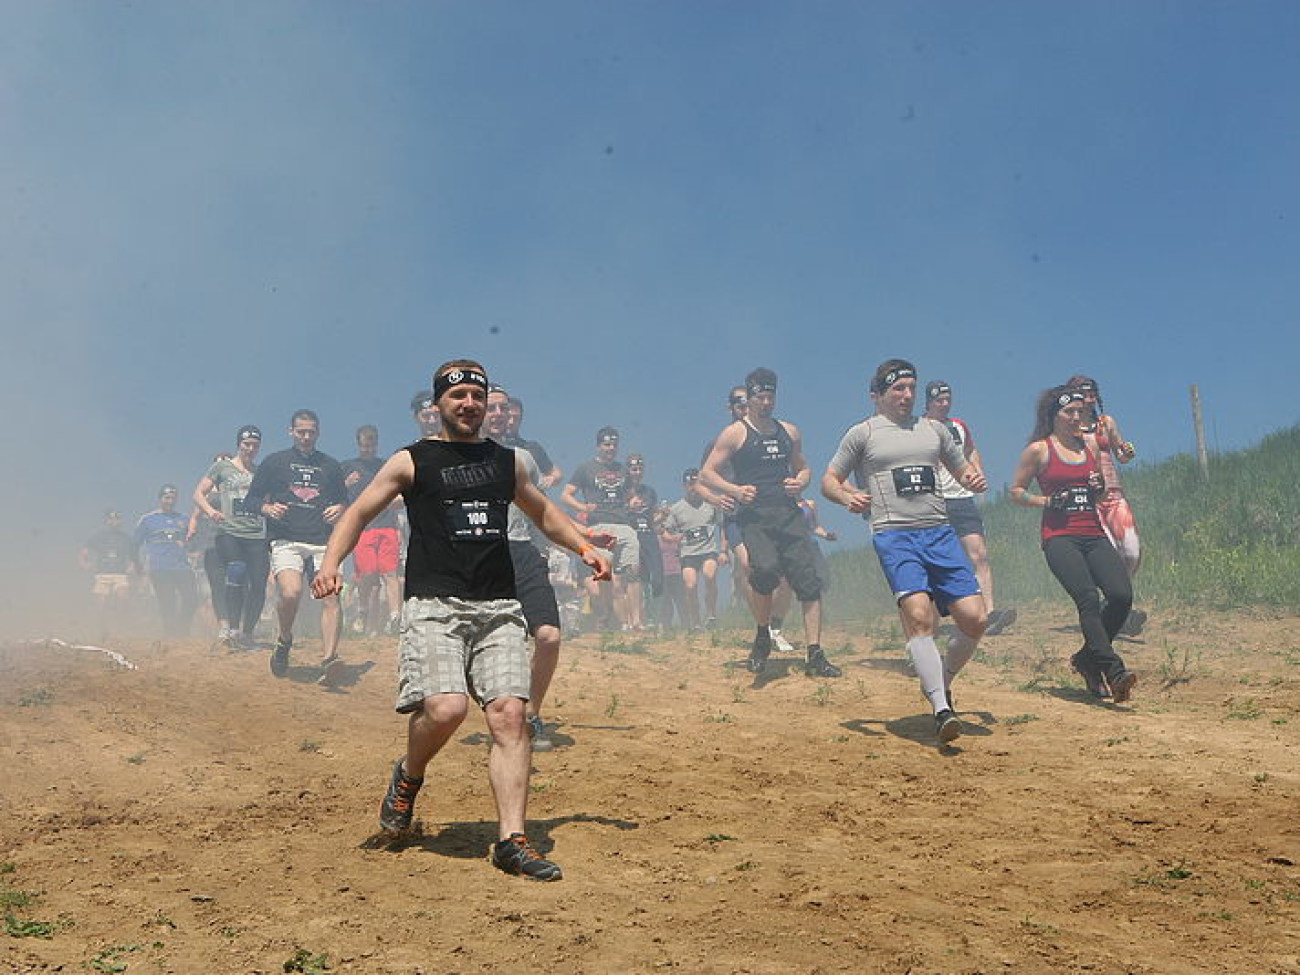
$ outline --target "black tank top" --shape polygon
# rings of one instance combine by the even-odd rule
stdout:
[[[412,486],[403,493],[410,527],[405,586],[405,597],[435,598],[448,596],[477,600],[516,597],[513,568],[507,542],[509,504],[515,495],[515,452],[488,439],[474,444],[423,439],[406,447],[413,459],[415,471]]]
[[[783,481],[791,475],[791,459],[794,443],[782,423],[775,421],[775,430],[767,434],[761,433],[746,420],[742,420],[746,430],[745,442],[734,453],[731,461],[734,473],[733,482],[738,485],[753,485],[758,489],[753,505],[764,506],[793,505],[794,501],[785,492]]]

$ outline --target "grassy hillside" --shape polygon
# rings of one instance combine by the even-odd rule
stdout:
[[[1145,555],[1136,583],[1138,602],[1192,603],[1213,608],[1259,606],[1300,607],[1300,426],[1270,435],[1255,447],[1211,457],[1209,482],[1202,479],[1194,457],[1181,454],[1155,465],[1135,464],[1123,470],[1125,488],[1135,512]],[[998,603],[1004,605],[1045,598],[1065,598],[1047,569],[1038,542],[1039,511],[1015,507],[1005,495],[983,506]],[[831,560],[836,585],[828,601],[836,619],[873,615],[890,604],[874,555],[870,547],[837,553]]]

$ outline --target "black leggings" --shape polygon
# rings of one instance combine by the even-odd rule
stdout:
[[[1082,661],[1089,662],[1112,682],[1126,672],[1124,662],[1113,649],[1112,641],[1127,617],[1133,601],[1132,585],[1123,561],[1107,537],[1071,536],[1054,536],[1043,543],[1044,555],[1051,571],[1076,604],[1084,642]],[[1106,597],[1103,611],[1098,590]]]
[[[269,573],[269,548],[266,539],[241,538],[220,532],[215,537],[214,548],[224,569],[223,582],[225,604],[227,609],[226,619],[231,627],[240,629],[249,636],[253,633],[265,603],[267,578]]]

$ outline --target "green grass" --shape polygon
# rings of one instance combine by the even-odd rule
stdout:
[[[1300,425],[1271,434],[1253,448],[1212,456],[1207,482],[1192,455],[1180,454],[1156,464],[1135,464],[1123,469],[1123,480],[1141,533],[1144,558],[1136,586],[1139,603],[1216,610],[1257,606],[1292,608],[1300,604],[1300,493],[1293,490],[1300,481],[1300,429]],[[1009,605],[1045,600],[1059,603],[1067,599],[1043,561],[1039,543],[1039,510],[1015,507],[1005,492],[991,493],[982,509],[999,602]],[[893,604],[870,545],[829,555],[835,583],[827,599],[828,613],[838,620],[868,619],[892,612]],[[1167,659],[1168,678],[1178,682],[1191,676],[1195,663],[1174,650]],[[866,634],[887,642],[888,631]]]

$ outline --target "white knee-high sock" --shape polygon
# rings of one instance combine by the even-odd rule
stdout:
[[[907,643],[907,649],[920,682],[922,691],[936,713],[948,707],[944,681],[944,666],[933,636],[924,636],[911,638]]]
[[[950,686],[957,675],[973,656],[979,642],[959,631],[948,640],[944,663],[945,684]]]

